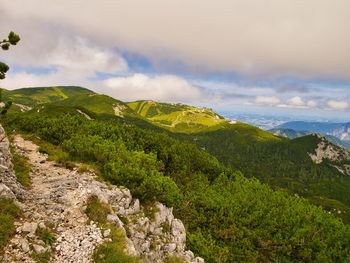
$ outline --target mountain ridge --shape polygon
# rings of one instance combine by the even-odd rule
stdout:
[[[270,133],[249,125],[237,122],[215,130],[190,133],[176,133],[153,125],[149,121],[147,127],[140,126],[140,120],[108,114],[93,113],[96,117],[79,113],[76,106],[56,101],[40,105],[28,111],[10,111],[0,120],[9,133],[21,133],[40,144],[40,151],[47,154],[61,166],[71,169],[78,161],[96,170],[103,180],[113,185],[127,187],[141,203],[147,206],[155,201],[159,201],[174,209],[174,213],[185,225],[189,249],[209,262],[217,263],[242,261],[251,262],[279,261],[284,262],[312,262],[326,261],[345,262],[350,252],[348,248],[350,228],[340,218],[346,222],[349,213],[347,203],[348,178],[329,164],[327,158],[317,165],[307,153],[313,153],[319,144],[319,138],[311,135],[292,140],[275,136]],[[147,239],[142,246],[148,244],[158,245]],[[90,112],[81,106],[82,113],[88,114]],[[144,228],[149,224],[140,217]],[[164,225],[166,233],[172,229]]]

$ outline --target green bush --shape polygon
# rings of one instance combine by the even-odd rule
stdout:
[[[12,150],[12,155],[13,159],[12,159],[14,167],[15,174],[18,182],[24,186],[25,187],[29,187],[31,183],[30,179],[30,175],[31,168],[29,163],[27,159],[23,156],[19,154],[13,149]]]
[[[0,256],[2,253],[2,251],[8,241],[15,232],[15,228],[14,223],[15,219],[19,216],[20,212],[20,209],[10,200],[2,198],[0,198]]]
[[[107,216],[111,211],[110,207],[106,204],[101,202],[100,201],[97,196],[93,195],[94,196],[90,196],[87,202],[87,206],[86,211],[85,211],[89,219],[102,224],[106,223],[107,219]]]
[[[111,230],[111,237],[112,241],[104,243],[98,247],[94,253],[93,258],[95,263],[140,263],[140,261],[135,257],[127,255],[125,252],[126,245],[124,233],[119,229],[109,226]]]

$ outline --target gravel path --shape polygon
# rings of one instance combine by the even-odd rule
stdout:
[[[14,143],[18,151],[27,157],[32,167],[31,179],[32,185],[26,194],[25,200],[22,200],[23,206],[23,218],[16,222],[17,232],[5,250],[6,251],[4,262],[34,262],[30,255],[31,251],[41,252],[52,249],[52,256],[50,262],[71,262],[80,263],[91,262],[91,257],[93,252],[97,245],[103,242],[103,238],[100,230],[94,223],[90,223],[84,212],[84,208],[89,192],[89,188],[94,184],[95,180],[93,175],[89,173],[80,173],[57,166],[54,162],[48,161],[46,156],[38,152],[38,146],[30,141],[25,140],[20,136],[14,137]],[[36,235],[36,229],[45,227],[51,225],[55,227],[57,241],[51,248],[44,244]]]

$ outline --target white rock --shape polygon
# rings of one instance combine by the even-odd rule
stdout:
[[[4,184],[0,183],[0,197],[9,199],[13,200],[17,199],[16,198],[13,192]]]
[[[25,232],[31,233],[35,233],[36,229],[37,231],[38,224],[34,222],[30,223],[29,222],[25,222],[22,227],[22,231]]]
[[[33,244],[34,251],[39,254],[41,254],[45,252],[46,252],[46,250],[43,246],[35,244]]]
[[[110,229],[106,229],[105,231],[104,229],[103,236],[103,237],[107,237],[110,236],[111,230]]]
[[[28,243],[27,239],[23,238],[19,240],[19,243],[23,251],[24,252],[26,253],[30,251],[29,242]]]

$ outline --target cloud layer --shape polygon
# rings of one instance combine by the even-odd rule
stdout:
[[[176,76],[166,75],[151,77],[141,74],[137,74],[127,77],[110,78],[104,81],[106,87],[103,91],[113,96],[125,101],[140,100],[155,100],[169,102],[179,102],[194,101],[200,98],[201,93],[199,89],[183,79]]]
[[[230,0],[208,1],[190,0],[186,1],[154,0],[143,1],[131,0],[71,1],[65,0],[48,2],[43,0],[13,1],[0,0],[1,34],[6,34],[10,29],[18,32],[23,37],[19,45],[7,52],[1,52],[1,59],[10,64],[11,68],[7,77],[0,85],[6,88],[15,88],[31,86],[80,85],[126,101],[146,99],[194,104],[229,110],[233,107],[249,106],[264,109],[299,111],[306,110],[347,115],[350,111],[350,31],[347,27],[350,23],[350,0],[265,0]]]
[[[269,0],[265,1],[255,0],[227,0],[211,1],[191,0],[187,1],[155,0],[142,1],[136,0],[102,0],[98,2],[78,0],[74,1],[65,0],[50,2],[43,0],[31,0],[24,5],[22,0],[1,1],[3,12],[11,19],[29,20],[33,17],[41,21],[67,27],[97,39],[107,45],[112,43],[142,52],[157,63],[168,59],[181,60],[192,70],[221,70],[256,76],[266,76],[295,75],[303,77],[344,78],[349,79],[350,63],[350,18],[349,14],[350,4],[349,0]],[[52,30],[57,30],[57,25],[53,25]]]

